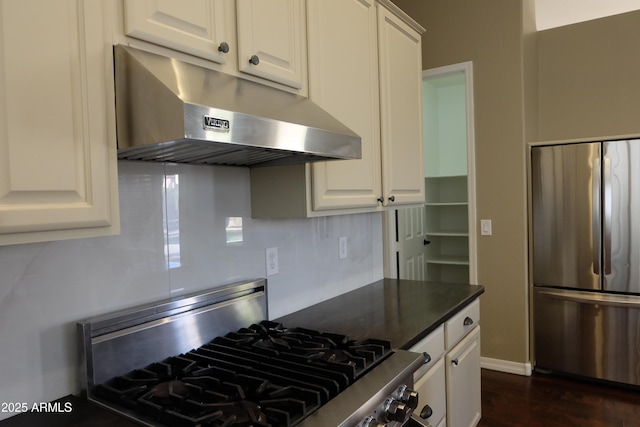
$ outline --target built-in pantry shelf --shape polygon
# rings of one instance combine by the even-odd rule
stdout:
[[[460,265],[464,265],[469,266],[469,261],[468,256],[440,256],[438,257],[428,258],[426,263],[437,264]]]
[[[468,231],[428,231],[425,233],[429,236],[441,236],[460,237],[468,237],[469,235]]]
[[[424,206],[468,206],[468,202],[428,202],[424,204],[426,205]]]
[[[427,279],[446,282],[458,282],[467,283],[469,278],[469,239],[467,181],[467,176],[440,176],[425,178],[426,199],[425,204],[426,213],[427,257]]]

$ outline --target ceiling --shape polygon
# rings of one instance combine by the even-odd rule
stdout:
[[[538,31],[542,30],[590,20],[640,9],[640,0],[535,0],[536,10],[536,26]]]

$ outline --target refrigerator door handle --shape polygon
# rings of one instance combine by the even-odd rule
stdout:
[[[600,218],[601,182],[601,174],[600,159],[594,159],[592,169],[592,201],[591,205],[592,209],[591,215],[592,231],[592,270],[594,274],[599,275],[600,273],[600,257],[601,253],[600,248]]]
[[[569,301],[586,304],[607,306],[626,307],[640,307],[640,299],[638,296],[624,295],[617,295],[597,293],[588,292],[570,291],[537,288],[536,291],[538,295],[550,298],[559,299],[565,301]]]
[[[611,260],[611,249],[612,227],[612,174],[611,159],[608,157],[604,157],[603,178],[603,235],[604,243],[603,247],[604,257],[604,274],[606,275],[611,274],[612,267]]]

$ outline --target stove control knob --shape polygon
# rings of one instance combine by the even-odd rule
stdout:
[[[381,423],[375,418],[370,416],[365,419],[366,420],[362,423],[362,427],[383,427],[386,425]]]
[[[402,423],[406,421],[410,414],[411,410],[406,404],[392,398],[388,398],[385,404],[384,418],[386,422],[390,422],[395,421]]]
[[[410,389],[405,385],[403,385],[398,389],[397,394],[397,398],[400,402],[404,403],[413,410],[417,408],[418,404],[418,392]]]

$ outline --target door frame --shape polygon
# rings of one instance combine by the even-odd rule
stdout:
[[[463,72],[465,79],[466,109],[467,143],[467,176],[469,243],[469,284],[477,284],[477,249],[476,182],[475,153],[474,91],[473,84],[473,61],[468,61],[422,71],[422,80]],[[398,268],[399,250],[396,217],[396,209],[383,212],[384,277],[391,278],[398,278]]]

